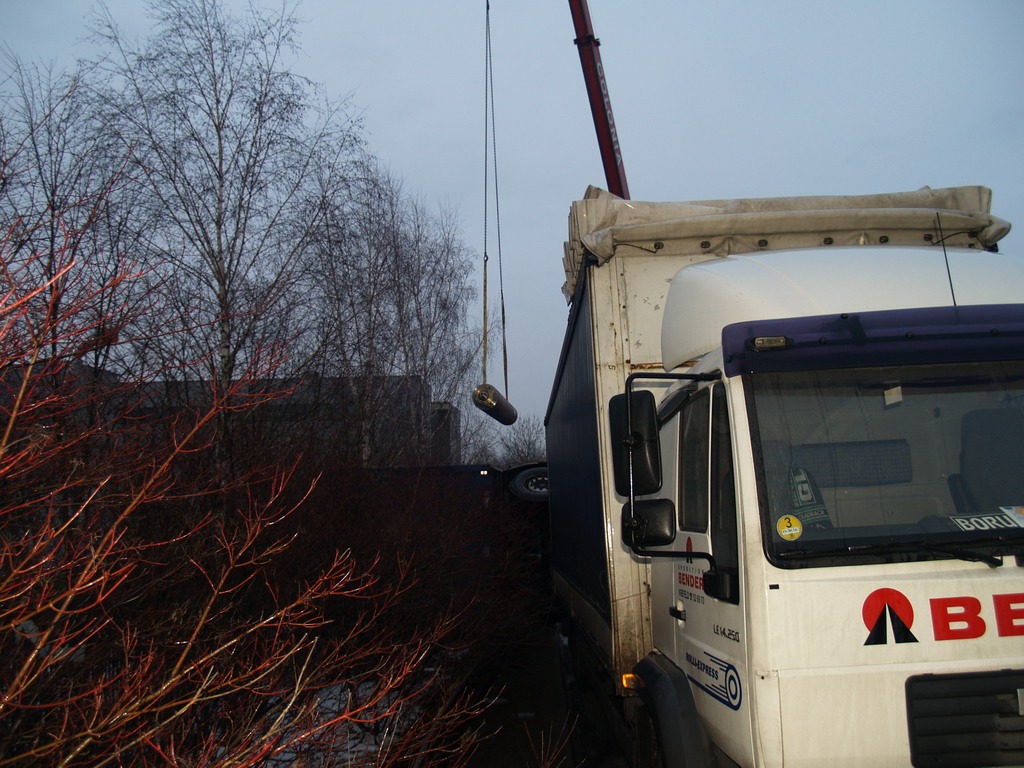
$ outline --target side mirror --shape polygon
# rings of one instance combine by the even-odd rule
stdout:
[[[654,395],[648,391],[631,392],[631,408],[627,409],[627,394],[614,395],[609,402],[609,413],[613,471],[616,492],[621,496],[630,497],[630,459],[632,454],[633,495],[644,495],[657,492],[662,486],[661,464],[656,405]],[[628,423],[627,410],[631,410],[632,424]]]
[[[654,546],[663,546],[673,543],[676,532],[676,520],[674,503],[668,499],[637,500],[633,505],[626,503],[622,509],[622,534],[624,543],[633,550],[644,549]]]

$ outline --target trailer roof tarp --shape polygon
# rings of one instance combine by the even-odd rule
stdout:
[[[569,240],[565,246],[566,297],[569,301],[587,253],[603,264],[626,250],[651,254],[704,256],[710,258],[763,251],[834,245],[938,245],[990,249],[1011,230],[1009,223],[990,214],[992,191],[984,186],[966,186],[861,196],[814,196],[678,202],[642,202],[623,199],[591,186],[582,200],[573,203],[569,218]]]

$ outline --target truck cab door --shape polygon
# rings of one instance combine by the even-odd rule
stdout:
[[[714,742],[737,760],[750,749],[750,722],[744,697],[746,686],[746,632],[738,537],[738,516],[733,453],[726,388],[721,381],[698,387],[680,406],[676,459],[678,527],[677,540],[682,551],[711,552],[715,561],[712,569],[703,558],[671,557],[672,603],[653,610],[668,614],[675,626],[674,661],[689,680],[696,705]]]

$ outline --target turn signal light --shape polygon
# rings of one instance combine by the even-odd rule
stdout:
[[[631,673],[624,673],[621,678],[621,683],[623,688],[629,690],[636,690],[645,688],[645,685],[643,681],[638,675]]]

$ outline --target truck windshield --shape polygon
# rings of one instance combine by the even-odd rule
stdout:
[[[953,557],[999,564],[998,555],[1024,553],[1024,362],[986,362],[812,371],[750,373],[749,381],[766,550],[771,561],[784,568]]]

